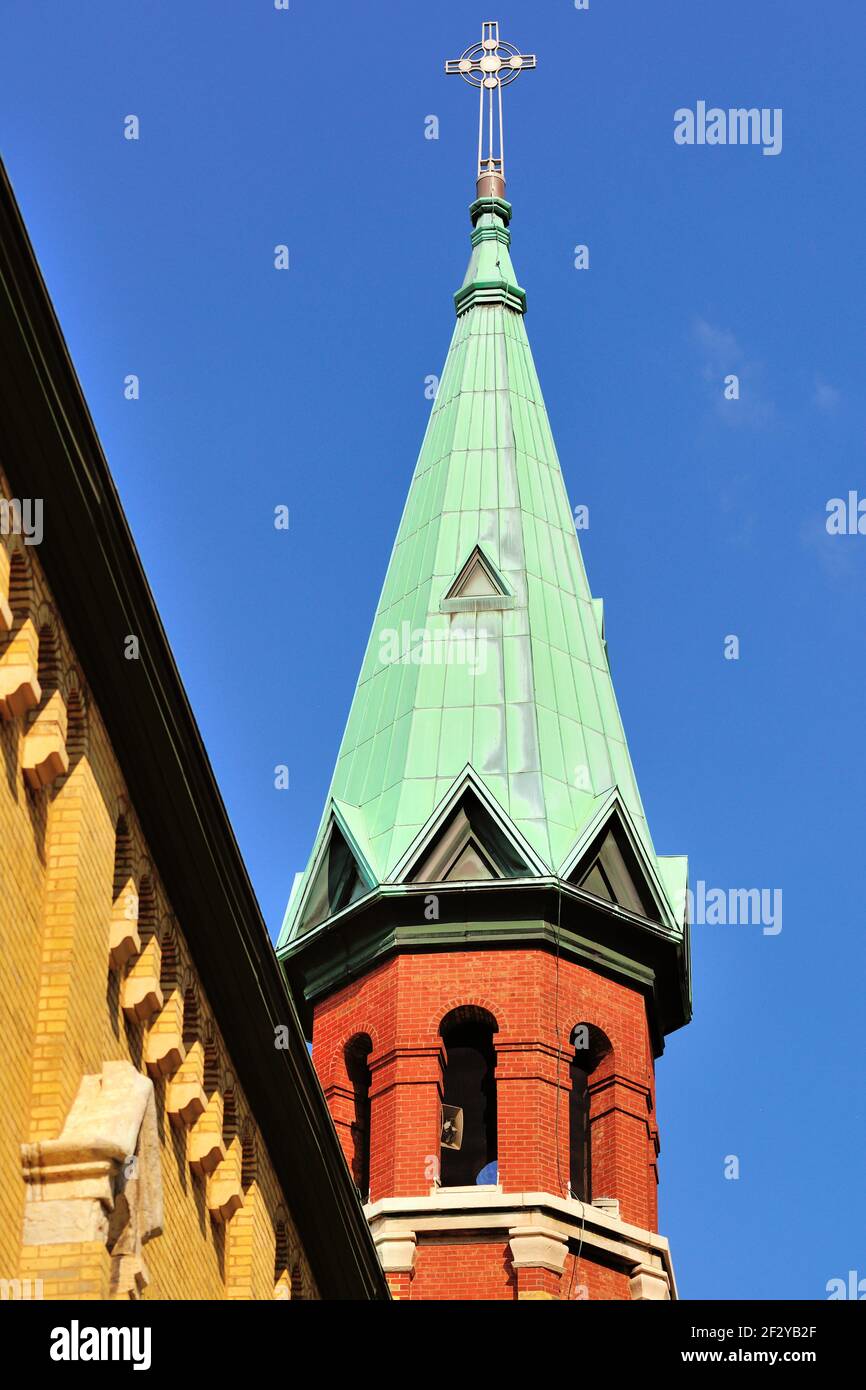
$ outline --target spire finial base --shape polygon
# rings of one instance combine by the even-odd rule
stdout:
[[[505,199],[505,179],[501,174],[485,172],[479,175],[476,182],[477,198],[494,198]]]

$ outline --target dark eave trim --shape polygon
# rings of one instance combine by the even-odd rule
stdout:
[[[655,1055],[662,1055],[665,1035],[685,1025],[691,1017],[687,927],[677,933],[632,911],[608,902],[555,877],[454,884],[382,885],[325,922],[283,947],[279,954],[306,1029],[310,1028],[312,1004],[358,977],[389,956],[401,951],[430,952],[478,948],[505,949],[537,948],[560,953],[644,992]],[[425,921],[424,901],[431,892],[439,898],[439,919]]]

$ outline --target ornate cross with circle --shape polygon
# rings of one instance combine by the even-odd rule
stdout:
[[[445,73],[460,75],[465,81],[479,90],[478,191],[502,197],[505,185],[502,106],[502,87],[509,84],[523,71],[537,67],[536,56],[522,53],[513,45],[500,40],[498,22],[483,22],[481,42],[467,49],[459,59],[446,61]],[[487,149],[484,151],[485,113],[485,93],[487,97]],[[496,102],[498,119],[494,120],[494,98]]]

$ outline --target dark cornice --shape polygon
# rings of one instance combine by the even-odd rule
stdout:
[[[690,1021],[688,927],[677,933],[636,913],[604,901],[557,878],[503,880],[474,884],[382,885],[335,916],[281,949],[280,958],[308,1031],[313,1002],[354,979],[395,953],[472,949],[540,949],[558,953],[644,993],[655,1053],[662,1054],[665,1036]],[[437,896],[439,917],[432,922],[425,918],[425,901],[431,893]]]
[[[102,716],[145,835],[285,1194],[321,1294],[332,1299],[389,1298],[387,1286],[291,1001],[105,459],[4,167],[0,167],[0,460],[16,496],[44,498],[45,534],[38,553],[89,687]],[[124,637],[132,632],[140,638],[141,660],[124,660]],[[275,1048],[276,1026],[288,1027],[290,1047]]]

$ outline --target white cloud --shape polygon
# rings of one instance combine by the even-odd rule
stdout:
[[[813,403],[823,414],[834,414],[841,400],[841,391],[817,377],[813,397]]]
[[[800,540],[804,549],[815,556],[827,576],[832,579],[848,582],[856,575],[862,575],[862,552],[859,547],[860,537],[838,536],[831,535],[826,528],[827,514],[825,509],[810,517],[801,527]],[[862,544],[866,545],[865,537]]]
[[[764,396],[762,387],[763,369],[762,364],[749,359],[733,332],[710,323],[699,316],[693,324],[693,336],[701,355],[701,375],[712,389],[712,400],[715,413],[730,427],[742,426],[761,427],[770,423],[775,415],[775,405]],[[739,382],[739,399],[731,400],[725,398],[725,378],[735,374]]]

